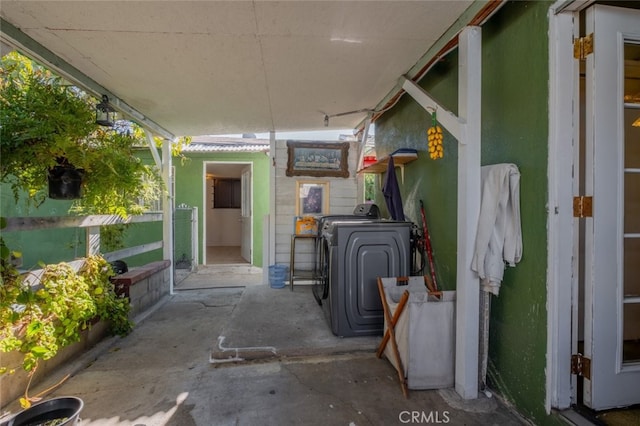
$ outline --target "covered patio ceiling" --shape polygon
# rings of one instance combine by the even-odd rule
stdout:
[[[328,115],[330,129],[356,128],[367,117],[367,110],[381,109],[400,92],[399,77],[418,78],[428,63],[452,41],[462,27],[485,17],[502,1],[129,1],[21,1],[3,0],[0,11],[2,42],[44,62],[97,95],[105,94],[133,119],[153,124],[174,136],[276,131],[320,130],[324,128],[324,116]]]

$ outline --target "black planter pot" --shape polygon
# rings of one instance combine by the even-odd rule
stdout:
[[[49,197],[50,199],[65,200],[77,199],[81,197],[82,182],[84,174],[84,169],[77,169],[71,165],[57,165],[50,169],[48,175]]]
[[[75,397],[60,397],[40,402],[21,412],[1,426],[21,426],[40,425],[45,426],[50,425],[63,426],[69,426],[76,425],[79,419],[79,415],[84,405],[82,399]]]

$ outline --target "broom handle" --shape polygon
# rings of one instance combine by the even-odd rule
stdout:
[[[420,199],[420,207],[423,227],[424,235],[423,237],[429,263],[430,273],[434,288],[437,292],[438,288],[436,279],[435,268],[433,258],[432,246],[431,245],[430,236],[428,230],[426,218],[423,201]]]

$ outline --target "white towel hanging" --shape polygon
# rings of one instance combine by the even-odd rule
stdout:
[[[497,295],[504,275],[505,264],[514,267],[522,258],[522,240],[520,218],[519,188],[520,174],[517,165],[505,163],[481,167],[481,205],[474,253],[471,268],[478,273],[483,289]]]

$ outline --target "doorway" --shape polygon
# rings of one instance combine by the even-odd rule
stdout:
[[[249,265],[253,264],[252,253],[253,232],[252,203],[252,162],[204,162],[204,192],[203,196],[205,209],[203,232],[203,265]]]
[[[593,50],[581,64],[580,83],[581,124],[577,159],[578,212],[573,215],[578,218],[576,271],[578,303],[572,305],[578,320],[574,327],[575,353],[573,369],[577,372],[575,402],[596,411],[640,404],[640,290],[640,195],[640,11],[596,5],[581,12],[585,27],[581,34],[588,38],[593,34]]]
[[[635,352],[640,341],[640,282],[637,277],[640,254],[640,137],[636,121],[640,113],[640,49],[640,11],[634,2],[629,9],[581,2],[558,2],[550,15],[550,91],[549,194],[548,299],[547,410],[586,407],[590,413],[600,413],[610,408],[640,404],[640,356]],[[580,60],[574,58],[574,39],[592,34],[593,51]]]

